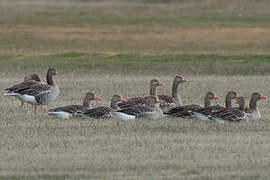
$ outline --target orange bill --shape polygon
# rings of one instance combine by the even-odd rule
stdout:
[[[182,82],[188,82],[188,80],[186,78],[182,77]]]
[[[163,86],[163,83],[159,81],[158,84],[158,86]]]
[[[126,102],[126,99],[122,97],[120,99],[121,102]]]
[[[156,101],[158,103],[162,103],[163,101],[161,99],[157,98]]]

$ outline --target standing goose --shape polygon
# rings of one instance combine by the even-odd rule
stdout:
[[[21,83],[13,86],[13,87],[7,89],[5,90],[12,91],[17,91],[23,87],[27,86],[31,86],[37,84],[37,83],[41,83],[41,81],[38,75],[36,74],[32,74],[28,75],[24,77],[24,81]],[[23,102],[20,98],[16,97],[21,101],[21,108],[23,108],[24,104],[24,100]],[[4,93],[6,94],[4,95],[10,95],[8,94]]]
[[[193,112],[197,112],[198,110],[202,109],[202,106],[194,104],[190,104],[192,105],[188,105],[178,106],[170,109],[166,112],[164,114],[169,116],[176,117],[189,118],[193,117]],[[219,96],[211,92],[207,92],[205,96],[204,102],[204,106],[205,108],[210,107],[211,100],[214,99],[219,99]]]
[[[87,93],[86,94],[82,105],[70,105],[62,107],[59,107],[54,109],[50,109],[48,114],[51,115],[52,115],[58,118],[65,119],[71,118],[75,116],[80,112],[87,110],[92,108],[92,105],[89,103],[93,100],[98,100],[99,98],[98,96],[94,95],[94,93],[89,92]]]
[[[257,105],[257,101],[263,99],[267,99],[267,96],[265,96],[257,92],[254,92],[251,97],[249,105],[249,108],[247,108],[246,107],[245,112],[250,114],[250,118],[256,120],[260,119],[261,117],[260,111],[258,110]]]
[[[238,122],[245,119],[248,115],[248,114],[244,112],[245,105],[245,101],[243,97],[238,97],[237,102],[239,105],[239,107],[236,107],[224,109],[220,111],[214,112],[209,116],[210,119],[220,124],[224,124],[226,122]]]
[[[179,75],[175,75],[175,76],[172,87],[172,96],[166,95],[158,95],[158,98],[164,102],[160,104],[160,105],[163,110],[163,112],[166,108],[170,108],[182,105],[182,101],[180,96],[179,93],[178,87],[180,83],[188,82],[189,81],[185,78]]]
[[[239,96],[236,92],[232,91],[230,91],[226,94],[225,103],[225,107],[219,105],[209,106],[196,110],[198,111],[193,112],[193,117],[197,118],[198,119],[205,120],[209,120],[209,118],[208,116],[215,112],[217,112],[225,109],[232,108],[232,99],[236,99],[240,97]]]
[[[146,104],[142,104],[131,106],[127,108],[119,110],[113,113],[115,117],[121,120],[130,120],[140,118],[155,119],[159,118],[163,116],[163,113],[159,107],[159,103],[163,102],[158,98],[154,96],[148,96],[150,97],[146,97]]]
[[[46,75],[47,80],[47,84],[40,83],[36,81],[27,81],[16,85],[10,88],[6,89],[8,92],[4,94],[8,96],[13,96],[24,102],[26,102],[30,104],[35,105],[35,113],[36,111],[37,105],[41,105],[41,110],[43,109],[43,105],[47,105],[53,101],[54,101],[57,96],[59,95],[60,91],[59,87],[58,86],[53,80],[52,76],[54,75],[58,75],[58,72],[53,68],[49,68],[47,72],[47,77]]]
[[[125,102],[126,100],[120,96],[118,95],[113,95],[111,101],[111,107],[105,106],[98,107],[86,110],[78,113],[78,116],[82,118],[88,117],[93,118],[99,119],[110,118],[112,117],[112,113],[116,110],[120,109],[118,105],[121,102]]]
[[[128,99],[126,102],[122,102],[117,105],[122,109],[135,105],[141,104],[145,104],[146,102],[145,97],[135,97]],[[163,86],[163,83],[159,81],[156,79],[152,79],[150,82],[150,95],[152,96],[156,96],[156,88],[159,86]]]

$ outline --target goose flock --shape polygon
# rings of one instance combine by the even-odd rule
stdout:
[[[179,84],[187,82],[189,81],[180,75],[176,75],[173,80],[172,95],[157,95],[156,88],[163,85],[163,83],[156,79],[150,80],[150,95],[143,97],[135,97],[126,99],[116,94],[111,98],[111,106],[92,107],[91,101],[101,99],[92,92],[88,92],[85,96],[83,103],[80,105],[69,105],[49,110],[48,114],[57,117],[55,118],[67,119],[77,117],[85,119],[86,118],[94,118],[98,119],[103,118],[116,118],[122,120],[129,120],[141,118],[154,119],[166,117],[171,117],[192,118],[202,120],[208,120],[223,124],[226,122],[237,122],[250,119],[261,119],[261,114],[257,107],[257,101],[268,98],[267,97],[257,92],[252,93],[248,107],[245,107],[245,99],[235,92],[230,90],[226,95],[225,102],[225,107],[218,105],[211,105],[211,100],[217,99],[221,98],[212,92],[205,93],[204,106],[196,104],[187,104],[183,105],[178,89]],[[33,74],[25,76],[24,81],[11,87],[6,89],[7,92],[3,95],[9,96],[13,96],[21,101],[21,105],[23,108],[25,102],[34,106],[34,111],[37,112],[37,106],[41,106],[41,111],[45,111],[43,107],[53,102],[60,93],[60,89],[53,79],[53,76],[60,74],[53,68],[49,68],[46,77],[47,82],[43,82],[37,74]],[[232,101],[234,98],[239,105],[238,107],[232,107]]]

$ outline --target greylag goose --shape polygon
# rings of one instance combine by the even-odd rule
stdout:
[[[41,81],[40,77],[36,74],[28,74],[30,75],[26,75],[24,78],[24,82],[31,80],[34,80],[38,82],[42,82]]]
[[[226,122],[238,122],[245,119],[248,115],[249,116],[248,114],[244,112],[245,105],[245,101],[243,97],[238,97],[237,102],[239,105],[239,107],[236,107],[224,109],[216,112],[214,112],[208,117],[212,120],[220,124],[224,124]]]
[[[78,114],[79,117],[83,118],[87,117],[99,119],[111,118],[112,116],[112,112],[114,112],[116,110],[120,109],[118,105],[121,102],[127,101],[125,99],[118,95],[113,95],[111,101],[111,107],[105,106],[98,107],[86,110],[79,113]]]
[[[47,80],[47,84],[40,83],[36,81],[27,81],[16,85],[10,88],[6,89],[8,92],[4,94],[8,96],[13,96],[24,102],[26,102],[30,104],[35,105],[35,113],[36,111],[37,105],[41,105],[41,110],[43,109],[43,105],[47,105],[53,101],[54,101],[57,96],[59,95],[60,91],[59,87],[58,86],[53,80],[53,75],[58,75],[58,72],[53,68],[49,68],[47,72],[47,77],[46,75]]]
[[[58,118],[65,119],[71,118],[75,116],[80,112],[87,110],[92,108],[92,105],[89,103],[93,100],[98,100],[99,98],[98,96],[94,95],[94,93],[89,92],[87,93],[86,94],[82,105],[70,105],[62,107],[59,107],[54,109],[50,109],[48,114],[51,115],[52,115]]]
[[[31,74],[26,76],[25,75],[23,83],[15,85],[12,87],[5,90],[9,90],[16,91],[17,89],[21,89],[23,84],[25,86],[30,86],[36,84],[37,82],[41,83],[41,81],[38,75],[36,74]],[[19,98],[18,98],[21,102],[21,107],[22,109],[24,105],[24,101],[23,101]],[[4,94],[7,95],[9,94]]]
[[[170,108],[182,105],[182,102],[181,98],[179,94],[178,87],[180,83],[188,82],[189,81],[185,78],[179,75],[175,75],[175,76],[172,87],[172,96],[166,95],[158,95],[158,98],[164,102],[160,104],[161,109],[162,109],[164,112],[166,108]]]
[[[194,104],[190,104],[192,105],[188,105],[178,106],[170,109],[166,112],[164,114],[168,116],[177,117],[188,118],[192,118],[193,116],[193,112],[197,112],[199,110],[203,108],[202,106]],[[219,99],[219,96],[211,92],[207,92],[205,96],[204,102],[204,106],[205,108],[209,107],[212,99]]]
[[[226,94],[225,103],[225,107],[219,105],[209,106],[199,109],[198,110],[193,112],[193,117],[202,120],[209,120],[209,117],[207,117],[213,113],[213,112],[217,112],[225,109],[232,108],[232,104],[231,104],[233,99],[235,99],[239,98],[239,96],[236,92],[232,91],[230,91]]]
[[[163,113],[159,107],[159,103],[163,102],[158,98],[155,96],[148,96],[150,97],[145,97],[146,99],[146,104],[142,104],[131,106],[130,107],[113,112],[113,115],[117,118],[121,120],[130,120],[140,118],[155,119],[159,118],[163,116]]]
[[[145,104],[146,102],[146,101],[145,97],[135,97],[131,98],[128,98],[126,102],[122,102],[117,105],[122,109],[135,105],[141,104]],[[163,83],[161,82],[156,79],[152,79],[150,82],[150,96],[156,96],[156,88],[159,86],[163,86]]]
[[[249,104],[249,108],[247,108],[246,107],[245,112],[250,114],[250,118],[256,120],[260,119],[261,117],[260,111],[258,110],[257,105],[257,101],[263,99],[267,99],[267,96],[265,96],[257,92],[254,92],[251,96],[251,98]]]

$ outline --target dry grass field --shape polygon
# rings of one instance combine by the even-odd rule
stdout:
[[[0,49],[0,54],[25,54],[29,55],[44,54],[51,54],[66,51],[111,52],[125,53],[162,55],[173,54],[220,54],[224,55],[231,54],[269,54],[270,40],[270,10],[270,2],[263,0],[256,1],[250,0],[225,0],[185,1],[178,3],[161,4],[151,3],[144,4],[137,1],[131,3],[112,0],[108,3],[99,3],[91,1],[80,1],[82,2],[64,0],[60,1],[35,1],[31,0],[13,1],[4,0],[0,2],[0,40],[1,44]]]
[[[202,122],[194,120],[178,119],[139,120],[126,122],[113,119],[109,120],[81,120],[77,119],[61,120],[50,117],[45,113],[34,114],[30,106],[20,109],[20,103],[13,98],[9,98],[1,96],[1,154],[0,173],[2,178],[19,179],[131,179],[255,179],[268,179],[270,160],[269,152],[270,148],[269,135],[270,123],[269,100],[259,102],[259,107],[263,116],[262,120],[223,125],[218,125],[212,122]],[[159,93],[169,94],[173,76],[161,76],[113,74],[98,75],[88,72],[79,76],[75,73],[64,73],[55,79],[62,89],[61,95],[49,108],[73,103],[81,104],[83,95],[88,91],[93,91],[102,98],[101,102],[93,103],[94,106],[109,104],[110,97],[116,92],[124,96],[148,95],[148,85],[151,78],[159,78],[166,86],[158,89]],[[184,103],[202,103],[204,93],[210,90],[220,95],[223,99],[217,103],[223,104],[225,93],[233,88],[248,99],[253,90],[269,95],[270,91],[266,82],[270,81],[270,76],[211,76],[207,75],[199,76],[186,75],[190,82],[180,86],[180,92]],[[21,76],[17,75],[13,77],[1,79],[1,90],[21,80]]]
[[[270,2],[263,0],[207,0],[203,1],[171,0],[166,3],[156,3],[152,0],[115,0],[98,2],[91,0],[31,1],[33,0],[13,1],[2,0],[0,4],[0,111],[1,115],[0,126],[0,179],[147,179],[188,179],[192,180],[217,179],[269,179],[270,152],[270,104],[268,98],[257,103],[262,115],[262,120],[219,125],[214,123],[195,120],[166,118],[154,120],[143,119],[125,122],[114,119],[107,120],[81,119],[59,120],[39,111],[35,114],[29,104],[20,109],[20,103],[15,98],[3,96],[6,88],[23,80],[24,75],[31,73],[38,73],[44,81],[48,66],[54,66],[60,73],[55,79],[61,89],[61,94],[48,108],[72,104],[80,104],[85,93],[89,91],[95,92],[103,100],[93,103],[94,106],[108,105],[112,95],[117,93],[125,97],[149,95],[149,81],[155,77],[166,85],[157,89],[159,94],[171,94],[172,77],[177,73],[186,77],[190,81],[180,86],[180,94],[185,104],[196,103],[202,104],[205,92],[212,91],[223,98],[216,103],[223,104],[226,91],[235,90],[248,101],[252,92],[260,92],[269,97],[270,65],[269,47],[270,23]]]

